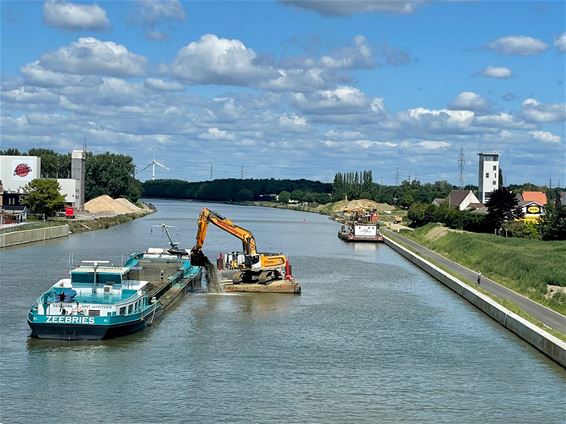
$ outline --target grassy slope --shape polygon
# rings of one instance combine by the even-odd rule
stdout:
[[[558,294],[551,299],[545,299],[548,284],[566,286],[566,241],[545,241],[511,238],[504,238],[488,234],[481,234],[462,232],[450,232],[436,239],[427,236],[435,226],[430,224],[415,231],[405,233],[404,235],[471,269],[480,270],[483,274],[509,288],[553,309],[566,315],[566,296]]]

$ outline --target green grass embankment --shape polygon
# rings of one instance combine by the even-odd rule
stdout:
[[[446,257],[471,269],[480,271],[489,278],[529,298],[563,314],[566,314],[566,293],[557,293],[549,297],[548,290],[549,285],[566,287],[566,241],[547,241],[513,238],[505,238],[493,235],[451,231],[434,224],[430,224],[411,232],[403,232],[404,236],[408,237]]]

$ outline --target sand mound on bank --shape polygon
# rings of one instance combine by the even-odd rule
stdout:
[[[85,203],[84,208],[91,213],[109,213],[122,214],[139,212],[140,208],[137,207],[127,200],[122,198],[118,199],[113,199],[107,195],[102,195],[89,201]]]
[[[141,208],[138,207],[125,198],[118,198],[113,201],[122,205],[126,208],[132,212],[137,212],[141,211]]]
[[[378,203],[374,201],[366,199],[358,199],[360,200],[342,201],[336,202],[333,207],[334,211],[338,212],[342,211],[355,209],[362,208],[369,212],[375,208],[378,212],[389,211],[395,209],[394,206],[382,203]]]

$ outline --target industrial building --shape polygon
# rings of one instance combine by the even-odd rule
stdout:
[[[41,158],[37,156],[9,156],[1,155],[0,160],[0,216],[13,218],[17,217],[17,221],[25,220],[28,211],[20,204],[23,196],[23,188],[30,182],[35,179],[41,178]],[[75,211],[82,211],[85,201],[85,168],[86,152],[82,150],[73,150],[71,156],[71,179],[56,179],[60,187],[60,192],[65,198],[65,204],[74,208]]]
[[[478,197],[479,201],[484,204],[488,201],[492,192],[498,189],[501,183],[499,180],[499,172],[500,168],[499,161],[499,153],[478,153],[479,159],[479,166]]]

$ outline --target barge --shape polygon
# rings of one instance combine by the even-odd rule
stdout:
[[[242,281],[239,276],[246,259],[246,255],[242,252],[226,252],[219,255],[214,272],[217,274],[220,281],[220,287],[223,292],[234,293],[269,293],[292,294],[300,294],[302,289],[300,283],[292,276],[292,268],[287,258],[284,266],[276,270],[277,272],[270,273],[268,278],[264,278],[260,275],[259,281],[249,282]]]
[[[343,224],[337,234],[339,238],[347,242],[363,242],[384,243],[384,238],[380,231],[380,225],[379,216],[376,209],[369,212],[362,208],[358,208],[347,211],[349,212],[344,218],[339,221]]]
[[[30,309],[27,320],[32,332],[30,337],[50,339],[75,340],[91,340],[106,339],[121,336],[142,330],[153,323],[163,312],[174,304],[184,293],[201,288],[201,267],[191,265],[188,251],[174,248],[170,249],[150,248],[145,252],[132,254],[123,266],[113,266],[104,261],[86,261],[70,272],[70,278],[61,279],[40,296]]]
[[[379,229],[379,222],[367,223],[352,222],[350,223],[343,224],[338,232],[338,237],[347,242],[365,242],[384,243],[384,238]]]

